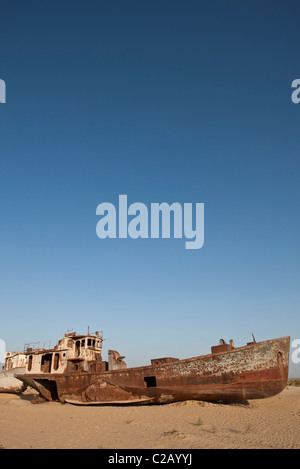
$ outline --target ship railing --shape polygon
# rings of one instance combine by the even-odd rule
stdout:
[[[35,351],[40,349],[40,342],[34,342],[30,343],[24,344],[24,353],[27,353],[35,350]]]

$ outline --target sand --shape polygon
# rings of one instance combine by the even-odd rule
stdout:
[[[84,407],[52,402],[32,405],[33,394],[30,390],[21,396],[0,394],[0,448],[9,449],[38,449],[42,448],[81,449],[149,449],[254,448],[300,448],[300,387],[289,386],[281,394],[267,399],[251,401],[247,404],[215,404],[192,401],[157,406],[121,407]]]

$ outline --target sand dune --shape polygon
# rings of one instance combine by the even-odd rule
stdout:
[[[0,448],[79,448],[136,449],[178,449],[219,448],[300,448],[300,387],[288,387],[280,394],[272,398],[252,401],[247,405],[234,405],[214,404],[192,401],[158,406],[124,407],[82,407],[54,402],[32,405],[30,401],[33,397],[29,390],[22,396],[0,394]]]

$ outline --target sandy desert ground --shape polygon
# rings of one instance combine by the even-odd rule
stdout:
[[[65,448],[122,449],[170,449],[225,448],[300,448],[300,387],[289,386],[281,394],[268,399],[251,401],[247,404],[215,404],[192,401],[158,406],[122,407],[83,407],[53,402],[32,405],[33,394],[28,390],[23,396],[0,394],[0,448],[9,449]]]

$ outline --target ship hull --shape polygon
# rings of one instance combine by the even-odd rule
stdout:
[[[84,405],[119,404],[153,404],[190,400],[237,402],[270,397],[281,392],[286,385],[288,377],[289,351],[289,337],[285,337],[262,342],[249,344],[245,346],[228,351],[181,360],[142,367],[91,373],[87,372],[56,374],[43,373],[34,375],[30,374],[19,375],[18,379],[38,390],[41,396],[45,399]]]

